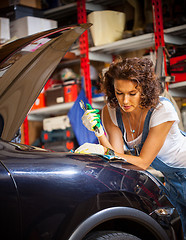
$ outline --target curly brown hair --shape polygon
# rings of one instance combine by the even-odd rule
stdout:
[[[141,97],[140,108],[155,108],[159,102],[160,88],[160,83],[155,74],[153,66],[153,62],[148,58],[143,57],[139,58],[136,57],[132,58],[121,58],[121,57],[111,64],[109,68],[101,78],[101,84],[102,90],[105,94],[107,98],[107,102],[110,103],[111,107],[117,107],[118,103],[117,99],[115,95],[114,84],[114,79],[121,80],[129,80],[137,82],[137,86],[141,86],[142,91],[141,93]]]

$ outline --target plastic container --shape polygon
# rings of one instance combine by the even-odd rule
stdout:
[[[41,108],[44,108],[46,106],[45,99],[44,89],[43,89],[36,100],[32,106],[31,111],[34,110]]]
[[[185,133],[186,131],[186,103],[183,103],[181,109],[181,114],[184,128]]]
[[[64,93],[64,102],[72,102],[76,100],[78,95],[78,86],[76,82],[76,80],[66,80],[68,81],[64,81],[63,85]]]
[[[95,46],[111,43],[118,40],[122,39],[124,29],[125,25],[125,17],[126,17],[125,13],[121,12],[108,10],[103,10],[105,11],[95,11],[89,14],[88,17],[88,22],[93,24],[93,25],[90,29],[91,35]]]

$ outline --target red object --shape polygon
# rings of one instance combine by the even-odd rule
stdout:
[[[154,26],[155,42],[155,47],[156,53],[159,47],[160,46],[164,47],[165,45],[164,38],[163,25],[162,8],[161,4],[161,0],[152,0],[153,19]]]
[[[164,51],[165,45],[164,39],[163,24],[163,20],[162,9],[161,0],[152,0],[152,4],[153,20],[154,27],[155,43],[155,50],[157,55],[158,49],[160,47],[164,48],[163,49],[164,62],[165,76],[167,76],[167,67],[166,62],[165,49]]]
[[[173,57],[170,58],[170,66],[177,64],[178,65],[179,64],[182,69],[181,70],[181,71],[185,70],[183,71],[186,71],[186,69],[184,70],[184,68],[182,67],[186,66],[186,53],[185,55]]]
[[[69,139],[71,134],[71,133],[68,129],[66,132],[66,135]]]
[[[59,80],[57,79],[53,79],[52,78],[48,79],[48,80],[45,85],[44,87],[44,91],[45,91],[51,88],[55,85],[61,84],[63,83]]]
[[[175,77],[175,82],[171,83],[173,84],[177,82],[179,82],[186,81],[186,73],[173,73],[170,75]]]
[[[44,134],[44,139],[47,140],[49,139],[49,137],[47,133]]]
[[[44,91],[42,91],[39,95],[32,107],[31,110],[33,110],[45,107],[46,106],[45,102],[45,98]]]
[[[78,87],[76,83],[72,84],[65,85],[63,86],[64,96],[64,102],[72,102],[76,100],[78,95]]]
[[[23,123],[24,135],[24,144],[29,145],[29,132],[28,121],[28,117],[26,117]]]
[[[66,147],[69,151],[70,150],[74,148],[74,142],[73,141],[70,141],[66,142]]]
[[[85,77],[84,78],[85,88],[86,95],[91,105],[92,101],[91,82],[90,77],[90,68],[89,63],[90,65],[89,58],[89,52],[88,37],[88,33],[86,30],[80,37],[79,39],[80,47],[81,68],[81,76]],[[79,24],[86,23],[87,21],[85,4],[85,0],[77,0],[77,10],[78,22]]]
[[[174,76],[175,76],[175,82],[177,82],[186,81],[186,55],[181,55],[183,56],[178,56],[170,58],[170,67],[171,75]]]

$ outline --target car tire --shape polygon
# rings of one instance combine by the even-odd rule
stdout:
[[[115,231],[99,231],[101,232],[96,232],[88,236],[83,240],[141,240],[141,239],[133,235],[127,233]]]

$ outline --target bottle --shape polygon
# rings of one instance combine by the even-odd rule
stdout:
[[[183,103],[181,109],[181,114],[184,128],[185,133],[186,131],[186,103]]]

